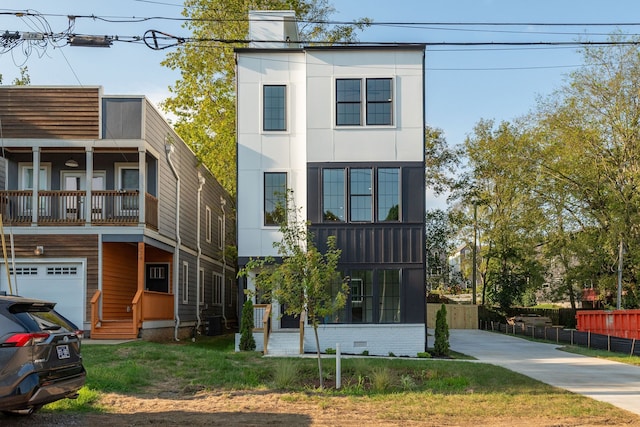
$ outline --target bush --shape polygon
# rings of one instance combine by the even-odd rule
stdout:
[[[253,336],[254,316],[253,311],[253,304],[251,300],[252,299],[248,299],[243,306],[240,330],[241,334],[239,348],[242,351],[253,351],[256,349],[256,345],[255,340]]]
[[[449,332],[447,323],[446,318],[446,308],[445,304],[442,304],[440,309],[437,313],[436,317],[435,338],[434,351],[435,355],[440,357],[449,356]]]

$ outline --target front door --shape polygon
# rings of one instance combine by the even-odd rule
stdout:
[[[79,193],[72,193],[86,190],[86,171],[62,171],[62,189],[71,193],[64,196],[63,208],[65,211],[62,216],[67,219],[77,219],[84,218],[83,204],[85,198]],[[92,195],[92,219],[98,219],[103,217],[104,195]],[[95,171],[92,183],[92,191],[101,191],[105,190],[105,171]]]
[[[280,304],[281,312],[280,325],[281,329],[298,329],[300,322],[300,316],[298,315],[295,316],[286,314],[286,307],[283,303],[281,306]]]

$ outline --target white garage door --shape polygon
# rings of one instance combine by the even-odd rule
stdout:
[[[25,263],[17,262],[15,270],[10,266],[12,292],[21,296],[48,300],[56,303],[56,310],[66,317],[82,330],[85,316],[84,268],[82,263]],[[9,292],[4,264],[0,264],[0,290]]]

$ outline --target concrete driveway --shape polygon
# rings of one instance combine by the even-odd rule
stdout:
[[[500,366],[525,375],[545,383],[612,404],[618,407],[640,415],[640,367],[567,353],[556,349],[562,345],[533,342],[521,338],[499,333],[476,330],[451,330],[450,331],[450,349],[472,356],[483,362]]]

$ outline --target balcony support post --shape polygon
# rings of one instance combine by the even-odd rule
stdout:
[[[84,216],[86,220],[85,224],[90,227],[92,219],[93,201],[92,195],[93,187],[93,147],[86,147],[86,193],[85,202],[84,206],[85,212]]]
[[[138,163],[139,161],[138,170],[139,176],[138,211],[139,219],[138,217],[138,222],[141,226],[145,224],[145,205],[146,183],[146,164],[145,160],[146,156],[146,151],[144,147],[140,147],[138,152],[139,156]]]

